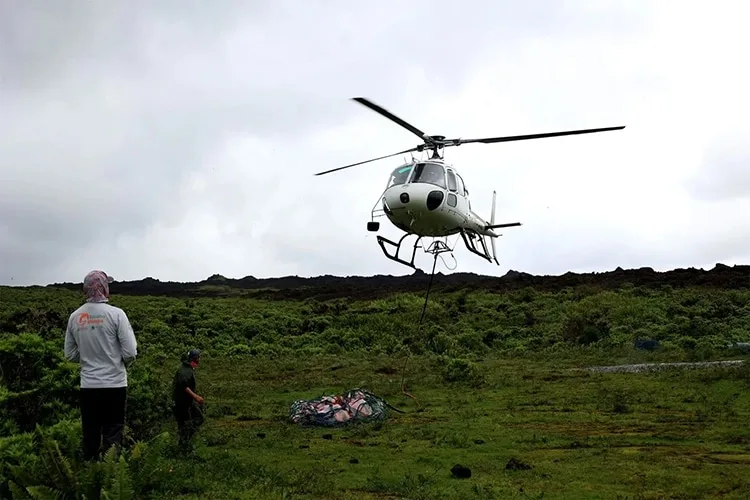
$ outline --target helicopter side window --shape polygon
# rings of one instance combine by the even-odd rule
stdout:
[[[411,165],[406,165],[396,169],[392,172],[390,181],[387,187],[404,184],[408,179],[412,169]]]
[[[457,182],[456,177],[453,171],[451,170],[447,170],[447,185],[449,190],[454,192],[457,191]]]
[[[428,183],[436,185],[442,188],[446,188],[445,173],[442,165],[435,163],[418,163],[415,172],[412,182],[417,183]]]
[[[463,196],[469,193],[467,192],[469,191],[465,191],[465,186],[463,180],[460,175],[456,174],[455,174],[457,182],[457,191],[459,195]]]

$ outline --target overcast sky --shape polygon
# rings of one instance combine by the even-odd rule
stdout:
[[[649,266],[659,270],[750,262],[750,116],[747,13],[744,1],[614,0],[465,1],[419,0],[368,2],[297,0],[43,2],[0,0],[0,284],[22,285],[81,280],[90,269],[101,268],[117,279],[201,280],[216,272],[229,277],[408,274],[411,270],[386,259],[365,224],[399,156],[316,178],[313,173],[416,146],[419,139],[349,98],[364,95],[430,134],[469,138],[624,125],[623,131],[491,145],[475,144],[445,150],[466,181],[474,210],[489,219],[493,188],[498,194],[496,222],[522,222],[524,226],[506,229],[497,244],[501,267],[470,254],[456,236],[455,258],[445,262],[457,271],[501,275],[512,269],[543,275]],[[380,233],[396,239],[400,232],[382,223]],[[429,273],[431,257],[421,253],[417,263]]]

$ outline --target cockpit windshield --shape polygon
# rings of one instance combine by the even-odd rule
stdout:
[[[390,180],[388,187],[404,184],[408,179],[411,173],[412,169],[412,165],[408,164],[397,168],[392,172]]]
[[[414,177],[411,181],[413,183],[430,183],[445,189],[446,187],[445,172],[443,166],[437,163],[420,163],[416,165]]]

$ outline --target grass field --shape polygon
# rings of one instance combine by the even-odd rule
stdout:
[[[139,339],[139,358],[129,371],[128,438],[123,461],[86,464],[81,461],[78,367],[61,358],[67,316],[81,303],[81,294],[70,290],[0,288],[0,498],[34,498],[13,486],[44,493],[40,498],[100,499],[108,492],[110,498],[207,499],[260,498],[574,498],[750,498],[750,368],[746,366],[651,373],[594,373],[581,369],[587,366],[650,362],[700,361],[750,358],[726,345],[747,341],[750,330],[750,291],[703,287],[634,287],[626,283],[614,291],[587,285],[546,292],[528,288],[512,291],[460,290],[432,295],[422,330],[415,327],[425,298],[415,293],[396,293],[381,299],[273,300],[231,295],[224,298],[180,298],[117,295],[112,302],[126,311]],[[340,393],[359,387],[368,389],[405,413],[392,412],[385,422],[336,428],[300,428],[287,420],[293,401]],[[197,437],[198,458],[180,458],[175,449],[176,427],[170,411],[171,378],[186,350],[195,346],[205,352],[198,373],[198,392],[206,398],[206,422]],[[634,348],[635,339],[659,340],[654,352]],[[401,393],[405,353],[412,352],[406,371],[407,388],[417,401]],[[450,470],[458,464],[471,470],[470,478],[454,478]]]
[[[488,359],[480,363],[487,384],[478,390],[443,382],[433,361],[409,359],[407,386],[420,405],[402,394],[400,388],[403,359],[334,357],[306,361],[302,359],[256,363],[207,358],[198,375],[200,392],[206,396],[208,419],[200,434],[198,454],[207,462],[172,459],[172,471],[158,498],[695,498],[750,498],[750,371],[746,367],[642,374],[594,374],[576,368],[584,363],[602,363],[601,357],[558,359]],[[365,386],[406,413],[392,413],[386,422],[338,429],[300,428],[285,421],[292,400],[339,392],[358,386]],[[471,478],[452,478],[451,468],[458,463],[471,469]]]

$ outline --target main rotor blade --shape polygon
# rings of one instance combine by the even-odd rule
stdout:
[[[372,159],[352,164],[322,172],[314,174],[316,176],[322,175],[333,172],[359,165],[383,159],[398,155],[416,151],[420,148],[419,147],[415,147],[406,150],[395,153]]]
[[[512,136],[476,139],[457,139],[450,141],[445,141],[448,143],[452,142],[456,145],[470,143],[495,143],[544,138],[592,133],[625,129],[625,126],[620,126],[618,127],[613,127],[567,131],[547,133]]]
[[[396,123],[419,137],[419,138],[428,142],[432,142],[430,137],[417,128],[376,104],[363,97],[356,97],[351,99],[356,101]]]

